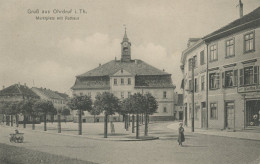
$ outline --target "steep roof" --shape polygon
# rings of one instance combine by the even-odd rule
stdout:
[[[85,77],[104,76],[109,76],[114,74],[118,71],[122,69],[123,69],[130,73],[134,75],[165,75],[169,74],[152,66],[148,64],[141,60],[132,60],[128,62],[124,62],[119,60],[113,60],[111,61],[87,72],[76,77]]]
[[[48,98],[55,99],[65,99],[56,92],[58,91],[53,91],[49,89],[43,88],[39,88],[33,87],[32,89],[37,91],[39,92],[35,92],[36,94],[40,92],[42,94],[48,97]]]
[[[0,91],[0,96],[5,96],[9,95],[7,96],[18,95],[22,95],[30,97],[39,98],[39,96],[34,93],[31,89],[24,85],[16,84],[10,86],[6,88],[4,88],[4,89]]]
[[[245,29],[249,27],[258,27],[260,24],[260,7],[258,7],[258,8],[246,15],[236,20],[221,28],[209,34],[202,38],[205,39],[203,40],[209,41],[217,39],[222,37],[225,36],[232,34],[232,33],[240,31]]]

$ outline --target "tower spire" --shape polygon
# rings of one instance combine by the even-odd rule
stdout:
[[[125,33],[123,39],[123,41],[128,41],[127,33],[126,30],[127,32],[126,28],[127,29],[125,24],[124,23]]]

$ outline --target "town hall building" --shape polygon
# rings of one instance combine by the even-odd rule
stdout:
[[[113,60],[89,71],[83,74],[76,76],[76,80],[74,86],[71,88],[74,96],[78,95],[87,95],[91,96],[92,100],[95,101],[95,96],[99,93],[106,92],[110,92],[112,93],[121,100],[128,97],[133,94],[138,92],[144,94],[149,92],[157,99],[158,105],[157,113],[153,114],[150,118],[150,120],[174,120],[174,92],[175,86],[172,82],[171,75],[163,70],[160,70],[152,66],[141,60],[131,58],[131,43],[128,38],[126,32],[121,43],[121,60]],[[94,118],[90,115],[86,114],[83,117],[83,123],[85,116],[85,121],[90,122],[88,121]],[[97,116],[97,120],[103,120],[103,116]]]

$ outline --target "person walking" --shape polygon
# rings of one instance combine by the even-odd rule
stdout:
[[[186,141],[185,140],[184,133],[183,123],[180,123],[179,126],[178,132],[179,130],[178,141],[179,145],[182,146],[182,142]]]

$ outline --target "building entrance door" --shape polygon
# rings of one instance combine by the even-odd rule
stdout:
[[[234,112],[234,103],[233,101],[231,102],[226,102],[225,105],[225,129],[231,129],[235,127],[234,120],[234,115],[235,117]]]
[[[201,108],[202,106],[201,110],[202,108],[201,113],[201,128],[206,128],[207,114],[206,107],[206,103],[205,102],[201,102]]]
[[[260,106],[260,100],[251,100],[246,102],[246,125],[249,126],[259,126],[259,122]]]

